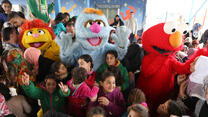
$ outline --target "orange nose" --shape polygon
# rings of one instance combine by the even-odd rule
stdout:
[[[176,32],[170,35],[169,40],[170,45],[174,48],[175,48],[179,47],[182,43],[182,36],[180,32],[178,31],[176,31]]]

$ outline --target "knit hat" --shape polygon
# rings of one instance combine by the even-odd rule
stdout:
[[[34,65],[36,66],[34,67],[38,67],[38,62],[40,54],[41,56],[41,51],[39,49],[32,47],[28,48],[27,48],[24,53],[24,58],[30,63]]]

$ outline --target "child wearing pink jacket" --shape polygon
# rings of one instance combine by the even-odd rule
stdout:
[[[93,86],[91,90],[87,84],[86,84],[85,80],[87,77],[87,71],[83,68],[79,67],[81,68],[74,68],[72,72],[72,79],[67,82],[68,87],[69,86],[71,93],[69,97],[68,98],[69,101],[68,104],[69,113],[77,117],[84,117],[87,107],[87,99],[91,99],[92,100],[96,97],[99,90],[98,86]]]

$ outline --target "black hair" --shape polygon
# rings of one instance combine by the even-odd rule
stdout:
[[[6,101],[10,99],[11,98],[10,91],[8,87],[2,83],[0,83],[0,92],[4,97]]]
[[[87,117],[93,117],[93,115],[100,114],[104,116],[105,117],[105,110],[102,108],[98,106],[91,108],[87,113]]]
[[[45,80],[45,84],[48,79],[52,79],[56,81],[57,83],[57,79],[56,75],[52,74],[47,74],[49,75],[46,75],[44,79]]]
[[[106,58],[108,54],[110,54],[114,56],[115,58],[119,58],[118,57],[117,51],[113,50],[110,50],[106,52]]]
[[[63,64],[61,61],[57,61],[55,62],[51,65],[50,72],[51,74],[55,74],[55,72],[58,72],[61,64]]]
[[[65,18],[65,15],[62,13],[58,13],[55,18],[55,23],[58,24]]]
[[[186,115],[185,110],[182,106],[175,101],[171,100],[170,100],[168,108],[168,115],[170,116],[171,115],[175,115],[179,116]]]
[[[66,17],[67,16],[69,16],[70,19],[70,14],[66,12],[62,14]]]
[[[111,76],[115,77],[114,73],[110,72],[111,71],[107,71],[103,73],[100,80],[102,82],[104,82],[106,79],[107,78]],[[116,80],[116,79],[115,78],[115,80]]]
[[[108,65],[107,71],[109,71],[113,73],[116,79],[116,86],[122,86],[123,82],[123,78],[121,74],[119,69],[116,67],[112,65],[110,65],[109,67]]]
[[[25,15],[21,12],[10,12],[12,13],[8,14],[7,19],[9,21],[13,18],[15,18],[19,16],[20,17],[24,19],[25,19]]]
[[[10,39],[10,35],[15,31],[16,32],[15,28],[13,27],[8,27],[4,28],[2,32],[3,40],[4,41],[9,41]]]
[[[19,11],[17,12],[20,17],[24,19],[25,19],[25,16],[23,12]]]
[[[84,80],[85,82],[85,80],[87,77],[87,72],[85,68],[79,67],[77,67],[72,70],[73,84],[76,84],[74,85],[82,83]]]
[[[75,23],[76,23],[77,16],[74,16],[69,20],[72,21]]]
[[[1,5],[5,4],[9,4],[12,8],[12,3],[8,0],[3,0],[1,3]]]
[[[73,26],[74,28],[74,22],[70,21],[69,20],[66,24],[66,26]]]
[[[79,58],[79,59],[83,59],[84,61],[88,63],[89,61],[91,64],[91,66],[90,66],[92,70],[93,66],[93,61],[91,56],[87,54],[83,54],[85,55],[81,55]]]

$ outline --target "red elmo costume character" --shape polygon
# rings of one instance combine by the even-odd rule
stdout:
[[[183,45],[182,33],[186,33],[186,31],[182,30],[183,26],[185,26],[186,25],[177,26],[172,22],[169,22],[165,23],[161,23],[154,26],[150,28],[146,31],[143,33],[142,40],[143,48],[148,53],[144,56],[141,67],[141,73],[136,83],[136,87],[141,89],[145,94],[147,99],[147,102],[149,105],[151,113],[156,111],[158,105],[164,103],[168,98],[169,100],[169,95],[174,88],[174,77],[175,73],[182,74],[186,74],[190,73],[190,65],[194,60],[197,56],[201,55],[208,56],[208,54],[207,49],[202,49],[197,52],[190,60],[185,63],[181,63],[176,60],[175,55],[176,52],[182,49]]]

